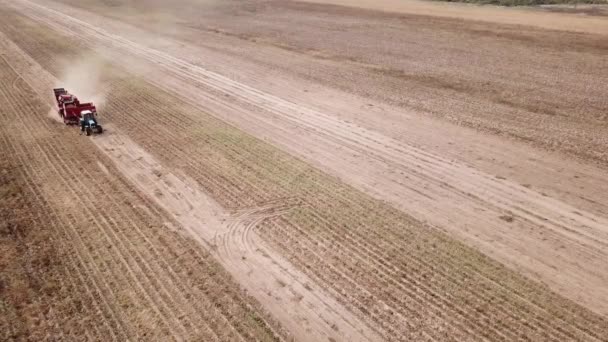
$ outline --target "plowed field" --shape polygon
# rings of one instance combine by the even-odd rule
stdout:
[[[59,340],[151,340],[454,341],[489,340],[608,341],[608,125],[606,35],[599,30],[586,30],[584,17],[563,32],[549,24],[565,14],[543,13],[544,25],[516,26],[518,15],[535,16],[537,12],[507,12],[502,20],[473,21],[463,15],[402,14],[292,1],[203,2],[180,0],[170,5],[160,1],[0,0],[0,330],[2,339]],[[51,91],[63,85],[86,101],[95,100],[105,132],[89,138],[59,121]]]

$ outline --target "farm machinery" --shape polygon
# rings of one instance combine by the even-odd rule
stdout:
[[[103,130],[102,126],[98,124],[96,118],[96,114],[90,110],[86,110],[81,112],[81,116],[79,120],[81,131],[82,132],[89,136],[94,132],[98,134],[102,134]]]
[[[94,133],[100,134],[104,131],[102,127],[98,122],[96,108],[93,103],[80,103],[77,97],[71,94],[63,88],[55,88],[53,90],[57,104],[58,113],[63,121],[66,125],[73,124],[79,124],[82,133],[84,133],[88,136]]]

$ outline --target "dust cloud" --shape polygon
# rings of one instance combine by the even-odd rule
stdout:
[[[64,63],[63,71],[60,78],[55,85],[56,88],[65,88],[72,94],[76,95],[81,102],[93,102],[98,109],[104,105],[106,97],[102,80],[102,74],[108,65],[108,62],[100,57],[92,54],[90,55],[83,55],[70,62]]]

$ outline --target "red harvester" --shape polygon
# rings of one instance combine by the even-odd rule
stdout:
[[[57,88],[53,89],[58,108],[58,112],[60,116],[63,120],[65,124],[78,124],[81,118],[81,113],[84,111],[91,111],[95,116],[96,112],[96,108],[93,103],[80,103],[77,97],[73,95],[68,93],[68,91],[63,88]]]
[[[96,108],[92,103],[80,103],[77,97],[68,93],[68,91],[63,88],[53,89],[58,108],[58,112],[60,116],[65,124],[79,124],[82,132],[88,136],[94,133],[101,134],[103,130],[102,126],[98,124]]]

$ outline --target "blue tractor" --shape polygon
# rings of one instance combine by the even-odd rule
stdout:
[[[80,127],[82,132],[89,136],[94,133],[101,134],[103,130],[102,126],[98,124],[95,113],[89,110],[83,110],[81,114],[79,121]]]

